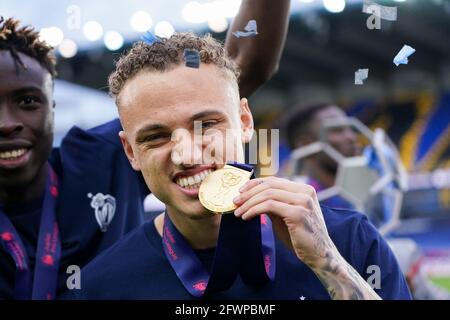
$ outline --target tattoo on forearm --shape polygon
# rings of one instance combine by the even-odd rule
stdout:
[[[328,236],[323,218],[315,216],[315,212],[321,212],[320,208],[316,208],[315,202],[313,200],[307,204],[308,209],[305,213],[303,226],[304,230],[312,235],[313,248],[312,252],[303,251],[297,253],[300,259],[305,263],[310,266],[314,265],[318,257],[325,263],[317,267],[314,271],[330,295],[331,299],[350,299],[354,300],[373,299],[381,299],[365,280],[358,274],[356,270],[347,263],[339,254],[336,247]],[[297,248],[302,246],[296,246]]]
[[[346,299],[354,300],[358,300],[381,299],[360,275],[344,260],[342,258],[336,259],[332,253],[328,252],[326,256],[326,262],[324,267],[316,272],[318,277],[329,293],[331,298],[333,299],[348,300]]]

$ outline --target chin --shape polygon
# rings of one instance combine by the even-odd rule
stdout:
[[[199,202],[195,204],[189,204],[183,205],[179,207],[178,212],[182,213],[184,215],[189,217],[193,219],[201,219],[207,217],[215,216],[216,214],[213,213],[208,210],[202,206],[200,202]]]
[[[18,168],[20,169],[6,170],[0,170],[0,176],[1,174],[0,183],[1,186],[7,188],[25,188],[33,182],[37,175],[37,170],[33,170],[29,168]]]

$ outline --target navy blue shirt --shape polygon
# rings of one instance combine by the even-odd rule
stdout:
[[[81,289],[72,291],[64,298],[75,299],[194,299],[185,289],[167,260],[163,251],[162,241],[152,219],[125,237],[86,266],[81,273]],[[384,299],[410,299],[409,290],[397,262],[385,241],[363,215],[353,211],[332,209],[323,206],[322,210],[330,236],[343,257],[355,268],[365,280],[373,273],[366,273],[369,265],[379,265],[381,273],[381,288],[375,291]],[[326,290],[312,271],[304,264],[288,249],[280,241],[276,241],[276,279],[262,286],[247,286],[238,278],[230,289],[214,294],[210,299],[275,299],[298,300],[302,297],[306,299],[330,299]],[[210,267],[213,259],[214,249],[198,250],[195,252],[206,268]]]
[[[149,192],[140,173],[133,170],[124,153],[118,134],[121,129],[119,120],[115,120],[98,127],[85,131],[75,127],[71,129],[63,140],[60,147],[53,150],[49,161],[59,177],[60,188],[57,206],[57,219],[59,224],[62,247],[58,292],[60,294],[66,290],[67,269],[68,265],[77,265],[81,268],[101,252],[112,245],[128,232],[142,224],[143,212],[143,199]],[[22,239],[30,260],[30,269],[34,270],[40,220],[42,200],[36,202],[10,207],[5,210]],[[0,249],[0,299],[13,299],[15,267],[12,258]]]

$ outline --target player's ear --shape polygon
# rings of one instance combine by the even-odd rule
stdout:
[[[254,129],[253,117],[249,106],[248,101],[245,97],[240,100],[240,116],[242,135],[242,142],[245,143],[249,143],[253,135]]]
[[[133,169],[137,171],[140,171],[140,167],[138,162],[134,155],[134,152],[131,145],[128,141],[128,137],[124,131],[119,131],[119,136],[123,146],[123,148],[128,159]]]

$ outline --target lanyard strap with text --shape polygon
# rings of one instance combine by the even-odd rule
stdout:
[[[271,221],[266,215],[261,215],[260,219],[254,219],[247,221],[237,218],[232,214],[223,215],[221,221],[218,241],[210,273],[205,269],[195,253],[186,240],[179,232],[173,224],[166,211],[164,219],[163,234],[162,240],[164,251],[169,262],[183,285],[191,295],[197,297],[225,290],[231,287],[239,273],[246,284],[261,284],[274,279],[275,273],[275,247]],[[233,162],[228,164],[247,171],[252,171],[253,167],[243,164]]]
[[[42,209],[38,240],[36,254],[36,259],[34,275],[34,280],[30,269],[29,258],[21,238],[17,231],[5,213],[0,209],[0,243],[5,251],[11,256],[14,261],[16,268],[14,295],[15,299],[26,300],[30,299],[37,300],[51,300],[55,298],[58,276],[59,263],[61,255],[61,244],[55,209],[58,192],[58,178],[50,165],[49,167]]]

